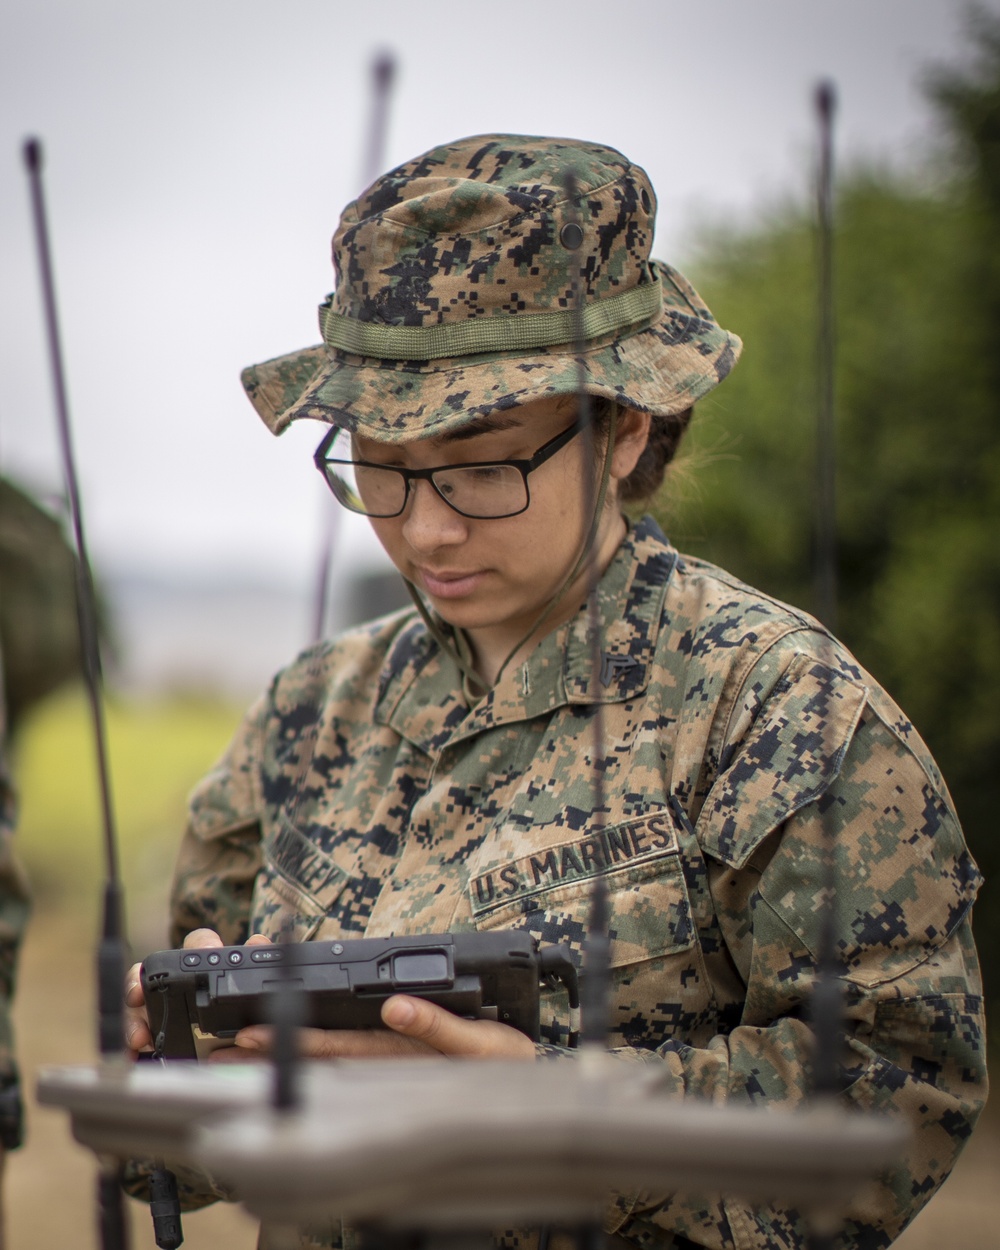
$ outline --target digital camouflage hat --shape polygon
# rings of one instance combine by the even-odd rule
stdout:
[[[382,176],[344,212],[332,243],[337,288],[318,310],[323,343],[244,370],[243,383],[257,411],[274,434],[301,418],[316,418],[379,441],[400,442],[453,430],[489,411],[580,389],[581,375],[586,390],[660,417],[683,411],[727,376],[741,349],[740,339],[720,328],[691,285],[672,267],[650,259],[657,201],[646,173],[614,149],[574,140],[488,134],[440,146]],[[575,182],[575,197],[567,192],[567,173]]]

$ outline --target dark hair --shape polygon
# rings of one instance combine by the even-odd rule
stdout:
[[[652,417],[648,441],[633,472],[622,482],[619,494],[620,503],[632,503],[651,499],[662,486],[667,467],[674,458],[682,438],[691,420],[693,408],[689,407],[679,413],[664,417]],[[593,410],[597,431],[606,436],[610,426],[612,414],[617,411],[619,419],[629,407],[603,396],[594,396]]]

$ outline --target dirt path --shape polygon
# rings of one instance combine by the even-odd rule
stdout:
[[[28,1098],[28,1145],[10,1157],[4,1186],[8,1250],[53,1250],[57,1248],[97,1246],[94,1210],[95,1167],[90,1153],[72,1142],[65,1113],[37,1106],[33,1097],[35,1074],[42,1065],[86,1063],[94,1061],[93,952],[96,919],[78,919],[65,910],[37,914],[31,926],[22,961],[16,1013],[18,1044]],[[1000,1244],[1000,1114],[980,1127],[946,1186],[896,1244],[900,1250],[992,1250]],[[254,1250],[257,1226],[238,1208],[222,1204],[184,1217],[186,1250]],[[146,1207],[130,1202],[134,1250],[156,1250]]]

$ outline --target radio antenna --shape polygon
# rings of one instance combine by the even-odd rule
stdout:
[[[80,638],[82,671],[90,709],[98,771],[106,869],[102,929],[97,961],[99,1029],[99,1047],[102,1057],[121,1056],[125,1050],[123,985],[126,960],[122,913],[122,892],[111,796],[103,705],[103,687],[98,638],[96,599],[85,538],[77,474],[71,436],[42,179],[43,149],[37,137],[24,142],[23,153],[29,180],[64,478],[75,542],[76,595]],[[99,1180],[100,1221],[104,1250],[127,1250],[128,1238],[118,1165],[111,1170],[102,1170]]]
[[[818,390],[816,455],[816,495],[814,570],[816,613],[833,633],[837,628],[837,593],[836,451],[834,362],[835,352],[835,333],[833,283],[833,122],[836,105],[836,92],[833,82],[823,80],[816,89],[815,101],[819,130],[819,157],[817,177],[818,342],[817,346]]]
[[[591,471],[598,461],[598,443],[591,395],[586,391],[584,357],[585,349],[583,276],[579,264],[573,262],[573,252],[584,240],[579,188],[575,172],[571,168],[564,177],[569,219],[563,231],[571,260],[577,381],[577,415],[582,424],[587,454],[584,491],[584,514],[589,546],[585,555],[588,587],[588,635],[592,681],[601,671],[598,585],[600,578],[595,549],[599,527],[598,510],[604,506],[607,463],[599,486]],[[610,1023],[610,952],[607,884],[603,874],[597,872],[592,881],[589,924],[584,953],[584,975],[581,986],[581,1037],[586,1050],[606,1049]],[[592,727],[594,820],[598,830],[603,826],[605,810],[604,764],[605,742],[602,702],[595,697],[592,704]],[[606,450],[606,459],[613,452],[613,443]],[[607,437],[614,439],[614,424]]]
[[[833,121],[836,103],[835,84],[825,80],[816,87],[815,104],[819,130],[819,162],[817,176],[818,341],[817,346],[818,393],[817,400],[817,494],[815,572],[819,617],[831,632],[835,629],[837,610],[835,483],[835,446],[833,240]],[[813,1086],[816,1095],[834,1095],[840,1088],[837,1058],[843,1011],[836,966],[836,877],[833,811],[823,808],[821,798],[819,811],[824,902],[817,951],[817,978],[810,1007],[815,1040]],[[822,650],[831,667],[835,664],[832,644],[824,637]]]
[[[383,169],[389,98],[397,64],[391,52],[383,50],[375,55],[370,68],[371,80],[370,119],[362,173],[362,191],[369,186]],[[327,623],[332,559],[338,528],[339,506],[331,503],[329,492],[325,492],[324,520],[317,574],[313,612],[313,642],[318,643],[324,639]]]

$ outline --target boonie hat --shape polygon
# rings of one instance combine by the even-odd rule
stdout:
[[[588,392],[661,417],[687,409],[727,375],[741,352],[741,340],[721,328],[691,285],[674,268],[650,258],[656,210],[655,195],[646,173],[615,149],[576,140],[487,134],[440,146],[386,173],[344,211],[332,244],[336,288],[318,310],[322,343],[243,370],[242,381],[257,412],[276,435],[297,419],[316,418],[381,442],[400,442],[450,432],[489,412],[547,396],[576,393],[582,383]],[[575,198],[567,193],[567,171],[573,171]]]

